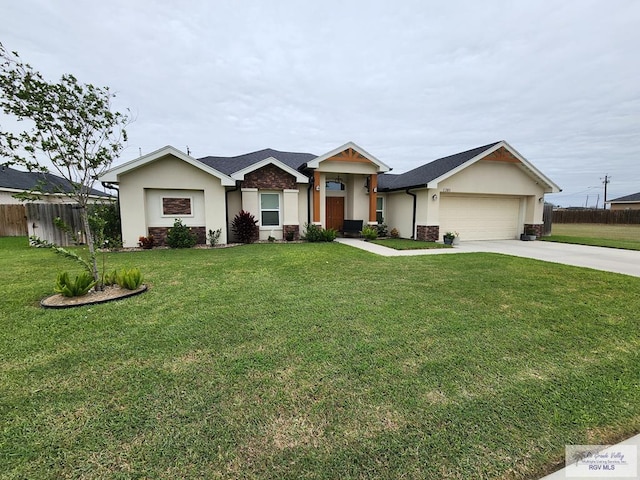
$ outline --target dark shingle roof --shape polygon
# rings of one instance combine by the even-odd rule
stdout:
[[[273,157],[292,168],[298,170],[305,164],[318,156],[307,153],[283,152],[271,149],[264,149],[259,151],[233,157],[223,157],[209,156],[198,159],[201,162],[227,175],[231,175],[238,171],[248,167],[269,157]]]
[[[628,195],[611,200],[608,201],[610,202],[640,202],[640,192]]]
[[[495,142],[484,146],[479,147],[435,160],[403,174],[385,174],[378,177],[378,190],[395,190],[423,186],[435,179],[456,168],[500,142]]]
[[[65,179],[49,173],[19,171],[5,166],[0,166],[0,188],[9,188],[19,190],[28,191],[32,190],[44,193],[69,193],[73,190],[71,184]],[[91,195],[107,197],[112,195],[92,188]]]

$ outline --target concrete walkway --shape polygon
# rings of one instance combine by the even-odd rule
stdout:
[[[525,242],[518,240],[462,241],[452,249],[400,250],[396,250],[359,239],[347,238],[337,238],[337,242],[365,250],[382,256],[405,256],[450,254],[480,252],[496,253],[540,260],[556,263],[589,268],[640,277],[640,251],[627,250],[550,242],[539,241]]]

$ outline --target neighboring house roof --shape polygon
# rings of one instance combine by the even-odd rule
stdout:
[[[437,188],[438,181],[442,181],[470,165],[503,147],[511,153],[527,171],[531,175],[542,181],[547,187],[547,192],[556,193],[562,190],[558,186],[540,172],[505,141],[500,141],[438,159],[402,174],[385,174],[380,176],[378,180],[378,191],[402,190],[410,188]]]
[[[172,155],[199,169],[204,171],[220,179],[223,186],[235,186],[235,181],[225,173],[184,153],[172,146],[167,146],[111,169],[104,174],[100,179],[101,182],[111,183],[115,183],[119,182],[118,176],[153,162],[168,155]]]
[[[44,194],[63,195],[71,194],[74,190],[72,185],[68,180],[50,173],[34,172],[27,172],[21,171],[4,166],[0,166],[0,190],[15,192],[33,191]],[[112,195],[95,189],[91,189],[90,196],[103,197],[111,197]]]
[[[242,171],[268,158],[273,158],[281,162],[291,168],[297,171],[307,163],[318,156],[308,153],[284,152],[269,148],[246,154],[230,157],[209,156],[198,159],[201,162],[225,174],[230,176],[235,173]]]
[[[608,200],[607,203],[635,203],[640,202],[640,192],[639,192],[637,193],[636,193],[617,198],[612,200]]]

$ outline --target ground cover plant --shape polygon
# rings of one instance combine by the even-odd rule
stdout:
[[[494,254],[466,254],[386,258],[335,243],[255,244],[223,249],[159,249],[108,254],[108,263],[118,270],[141,267],[150,290],[144,295],[116,302],[64,310],[41,310],[38,300],[52,293],[51,273],[68,267],[67,260],[27,245],[27,239],[0,239],[0,462],[0,478],[425,478],[430,479],[537,478],[563,462],[564,444],[607,444],[640,431],[640,343],[638,278]]]
[[[379,239],[373,240],[370,242],[398,250],[427,249],[452,248],[452,246],[440,243],[398,238],[389,238],[385,239]]]
[[[597,246],[635,250],[640,250],[640,225],[579,224],[553,224],[551,236],[541,238],[542,240],[547,241]]]

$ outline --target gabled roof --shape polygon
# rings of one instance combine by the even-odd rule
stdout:
[[[395,175],[386,174],[379,177],[378,182],[378,191],[402,190],[410,188],[437,188],[438,183],[455,174],[499,149],[504,148],[512,154],[517,160],[519,165],[530,175],[536,178],[546,185],[548,193],[556,193],[562,190],[558,186],[540,172],[505,141],[499,141],[432,161],[403,174]]]
[[[246,174],[259,169],[267,165],[273,165],[296,178],[297,183],[309,183],[309,178],[296,170],[273,157],[270,157],[253,164],[241,170],[235,172],[230,176],[235,180],[243,181]]]
[[[224,173],[186,154],[171,146],[167,146],[116,167],[109,170],[104,175],[100,177],[100,181],[110,183],[115,183],[119,182],[118,176],[139,168],[166,156],[171,155],[180,159],[187,163],[220,179],[223,186],[235,186],[235,181]]]
[[[201,162],[227,175],[231,176],[237,172],[243,171],[252,166],[266,159],[273,158],[292,169],[297,171],[308,162],[316,158],[316,155],[308,153],[282,152],[268,148],[250,153],[232,157],[209,156],[198,159]]]
[[[71,194],[74,190],[73,186],[68,180],[50,173],[20,171],[6,166],[0,166],[0,190],[8,191],[17,193],[27,191],[32,191],[44,194],[63,195]],[[90,196],[105,197],[111,197],[112,195],[95,189],[91,189]]]
[[[378,167],[378,172],[387,172],[391,170],[391,168],[353,142],[347,142],[347,143],[311,160],[306,164],[310,168],[318,168],[320,163],[345,151],[351,149],[365,158]]]
[[[607,203],[613,203],[611,202],[620,203],[635,203],[640,202],[640,192],[636,193],[620,197],[612,200],[608,200]]]

